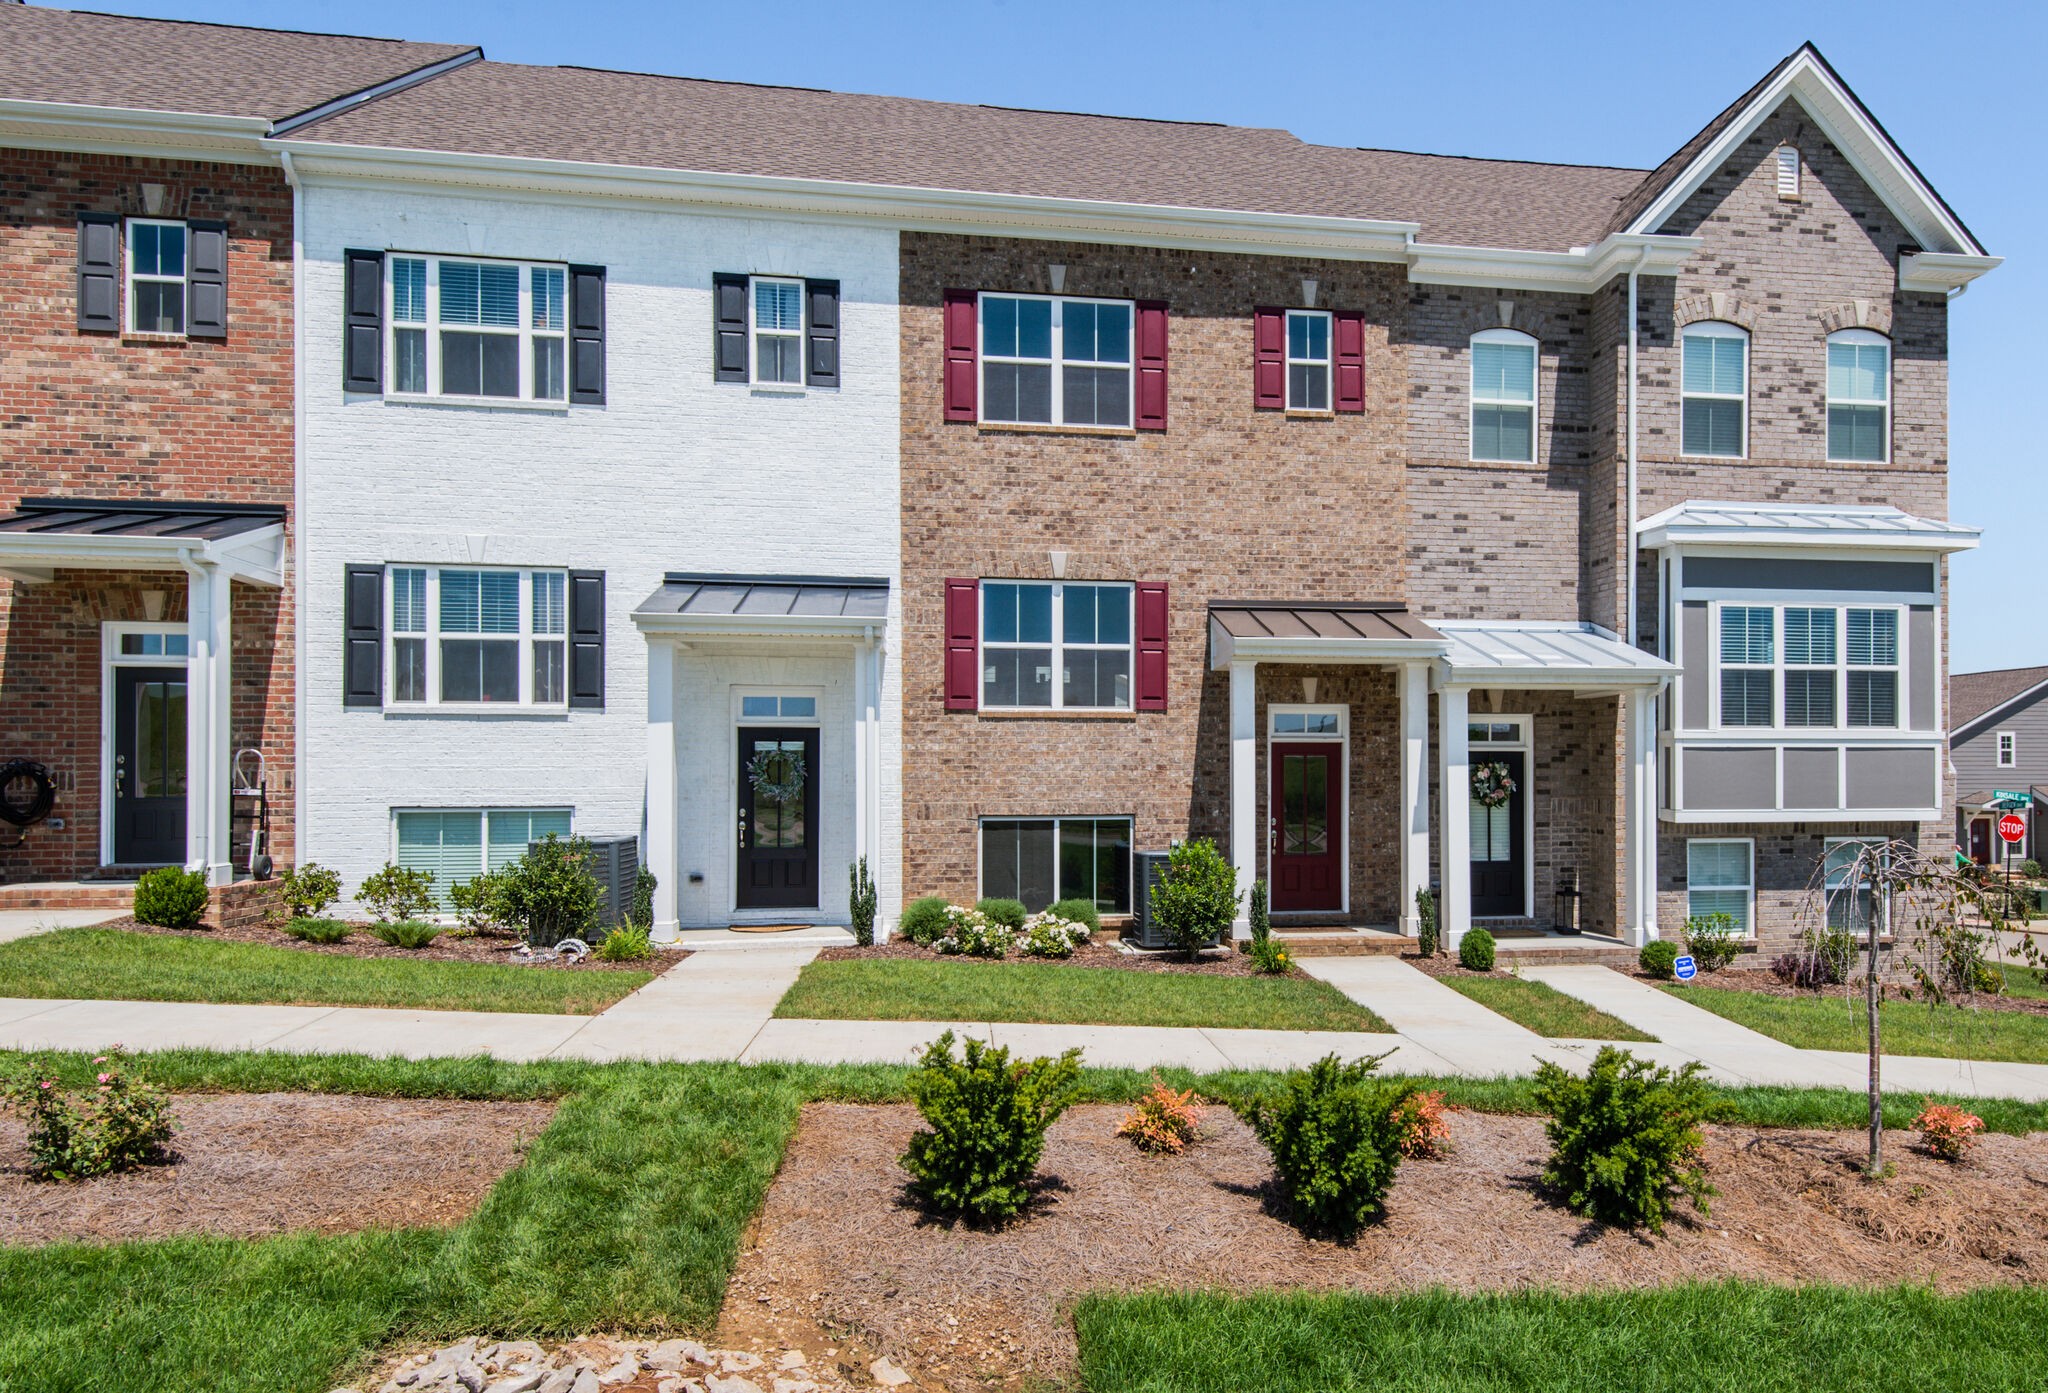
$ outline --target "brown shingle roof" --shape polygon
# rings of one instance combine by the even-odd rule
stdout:
[[[1562,250],[1598,239],[1623,196],[1643,182],[1642,170],[1524,163],[1311,145],[1282,130],[1004,108],[617,72],[484,62],[298,129],[296,138],[353,145],[1086,200],[1419,222],[1427,242]]]
[[[472,50],[474,46],[423,43],[148,19],[0,3],[0,98],[280,120]]]
[[[2048,681],[2048,665],[1981,672],[1952,674],[1950,681],[1950,730],[1959,730],[1984,714],[2040,684]]]
[[[1656,200],[1748,107],[1799,55],[1800,50],[1788,55],[1656,168],[1622,199],[1604,231],[1617,232],[1625,229],[1645,212]]]

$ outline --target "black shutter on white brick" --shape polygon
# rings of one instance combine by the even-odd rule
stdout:
[[[118,333],[121,328],[121,220],[116,214],[80,213],[77,220],[77,324],[80,331]]]
[[[602,571],[572,571],[568,572],[569,707],[573,709],[603,709],[605,704],[605,577]]]
[[[807,386],[834,388],[840,386],[840,283],[835,280],[807,280],[805,284],[806,302],[806,381]]]
[[[594,266],[569,266],[568,271],[570,286],[569,326],[569,401],[578,405],[605,405],[606,268]]]
[[[747,307],[748,277],[742,274],[716,273],[713,277],[714,299],[714,381],[745,383],[751,379],[748,369],[748,320]]]
[[[219,221],[193,220],[188,223],[187,337],[225,339],[228,324],[227,283],[229,241],[227,224]]]
[[[345,634],[343,698],[345,707],[382,707],[383,605],[383,566],[346,566],[345,585]]]
[[[383,390],[382,363],[384,312],[384,253],[376,250],[345,250],[345,318],[344,391],[360,393],[379,393]]]

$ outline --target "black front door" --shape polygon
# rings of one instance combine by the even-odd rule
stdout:
[[[183,668],[118,667],[114,671],[115,748],[114,753],[114,861],[123,865],[183,863],[186,853],[186,674]]]
[[[817,729],[740,727],[739,731],[738,864],[736,907],[740,909],[816,908],[819,904],[818,803],[819,733]]]
[[[1526,758],[1524,752],[1473,752],[1470,765],[1475,772],[1487,763],[1504,765],[1515,790],[1501,806],[1486,808],[1475,799],[1470,803],[1472,916],[1479,917],[1521,916],[1528,912],[1525,898],[1527,853],[1525,832]]]

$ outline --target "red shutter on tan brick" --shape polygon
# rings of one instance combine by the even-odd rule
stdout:
[[[943,295],[943,330],[945,349],[944,375],[944,420],[972,422],[977,419],[977,360],[978,318],[976,293],[968,290],[946,290]]]
[[[1137,383],[1135,425],[1138,430],[1164,431],[1167,427],[1168,304],[1163,301],[1138,301],[1136,307],[1136,353]]]
[[[1255,409],[1282,410],[1285,404],[1285,311],[1277,308],[1255,308],[1254,313],[1254,375]]]
[[[1167,709],[1168,672],[1167,651],[1169,617],[1168,584],[1163,582],[1140,582],[1135,585],[1136,614],[1135,631],[1136,643],[1134,693],[1134,708],[1141,711],[1163,711]]]
[[[950,578],[945,581],[944,619],[946,640],[944,671],[945,710],[973,710],[977,708],[979,668],[978,649],[978,580]]]
[[[1332,399],[1335,412],[1360,413],[1364,411],[1364,316],[1362,312],[1340,311],[1333,314],[1333,384]]]

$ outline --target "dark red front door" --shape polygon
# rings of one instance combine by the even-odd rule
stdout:
[[[1991,850],[1991,823],[1989,819],[1981,818],[1973,818],[1970,823],[1970,839],[1969,854],[1972,860],[1979,865],[1989,865],[1992,859]]]
[[[1342,790],[1342,745],[1330,743],[1273,743],[1269,749],[1272,774],[1270,810],[1270,905],[1274,911],[1342,910],[1344,829]]]

